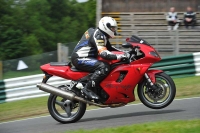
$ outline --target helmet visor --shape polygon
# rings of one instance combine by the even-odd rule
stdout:
[[[110,29],[113,33],[114,32],[115,37],[117,34],[116,30],[117,32],[117,27],[115,26],[111,26]]]
[[[111,31],[116,32],[117,28],[116,26],[111,26],[110,29]]]

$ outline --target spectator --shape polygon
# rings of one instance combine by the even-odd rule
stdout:
[[[179,28],[179,24],[180,20],[179,22],[177,14],[175,11],[175,9],[176,8],[172,7],[170,9],[170,13],[169,11],[166,17],[166,18],[168,22],[168,30],[174,29],[172,30],[177,30],[178,26]]]
[[[192,27],[193,28],[194,28],[196,21],[196,13],[192,11],[192,8],[191,7],[187,7],[187,10],[184,14],[184,23],[186,28],[188,29],[188,26],[191,25]]]

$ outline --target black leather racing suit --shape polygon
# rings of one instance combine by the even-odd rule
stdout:
[[[93,76],[92,74],[91,78],[86,85],[86,89],[89,89],[94,91],[95,85],[99,85],[102,80],[108,75],[110,71],[110,67],[108,63],[101,61],[97,60],[97,57],[98,55],[105,59],[109,60],[113,60],[117,59],[117,56],[116,55],[111,53],[110,51],[118,51],[118,50],[111,46],[110,42],[109,42],[107,34],[104,33],[104,32],[97,28],[97,29],[90,28],[84,33],[81,39],[74,49],[74,50],[71,56],[71,60],[73,65],[78,69],[89,72],[93,73]]]

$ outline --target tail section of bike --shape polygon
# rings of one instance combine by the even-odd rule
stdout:
[[[78,80],[83,77],[89,74],[90,73],[86,72],[75,70],[72,69],[70,63],[62,63],[55,62],[51,63],[43,65],[40,67],[43,72],[44,70],[44,72],[49,74],[50,75],[56,76],[71,80]]]

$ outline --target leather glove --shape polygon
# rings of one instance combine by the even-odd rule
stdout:
[[[128,54],[126,52],[125,54],[121,54],[117,55],[117,60],[122,60],[123,61],[128,59]]]
[[[129,59],[130,58],[130,54],[128,52],[124,52],[124,55]]]
[[[118,54],[120,55],[115,55],[117,56],[117,60],[122,60],[120,59],[127,57],[123,54]]]

